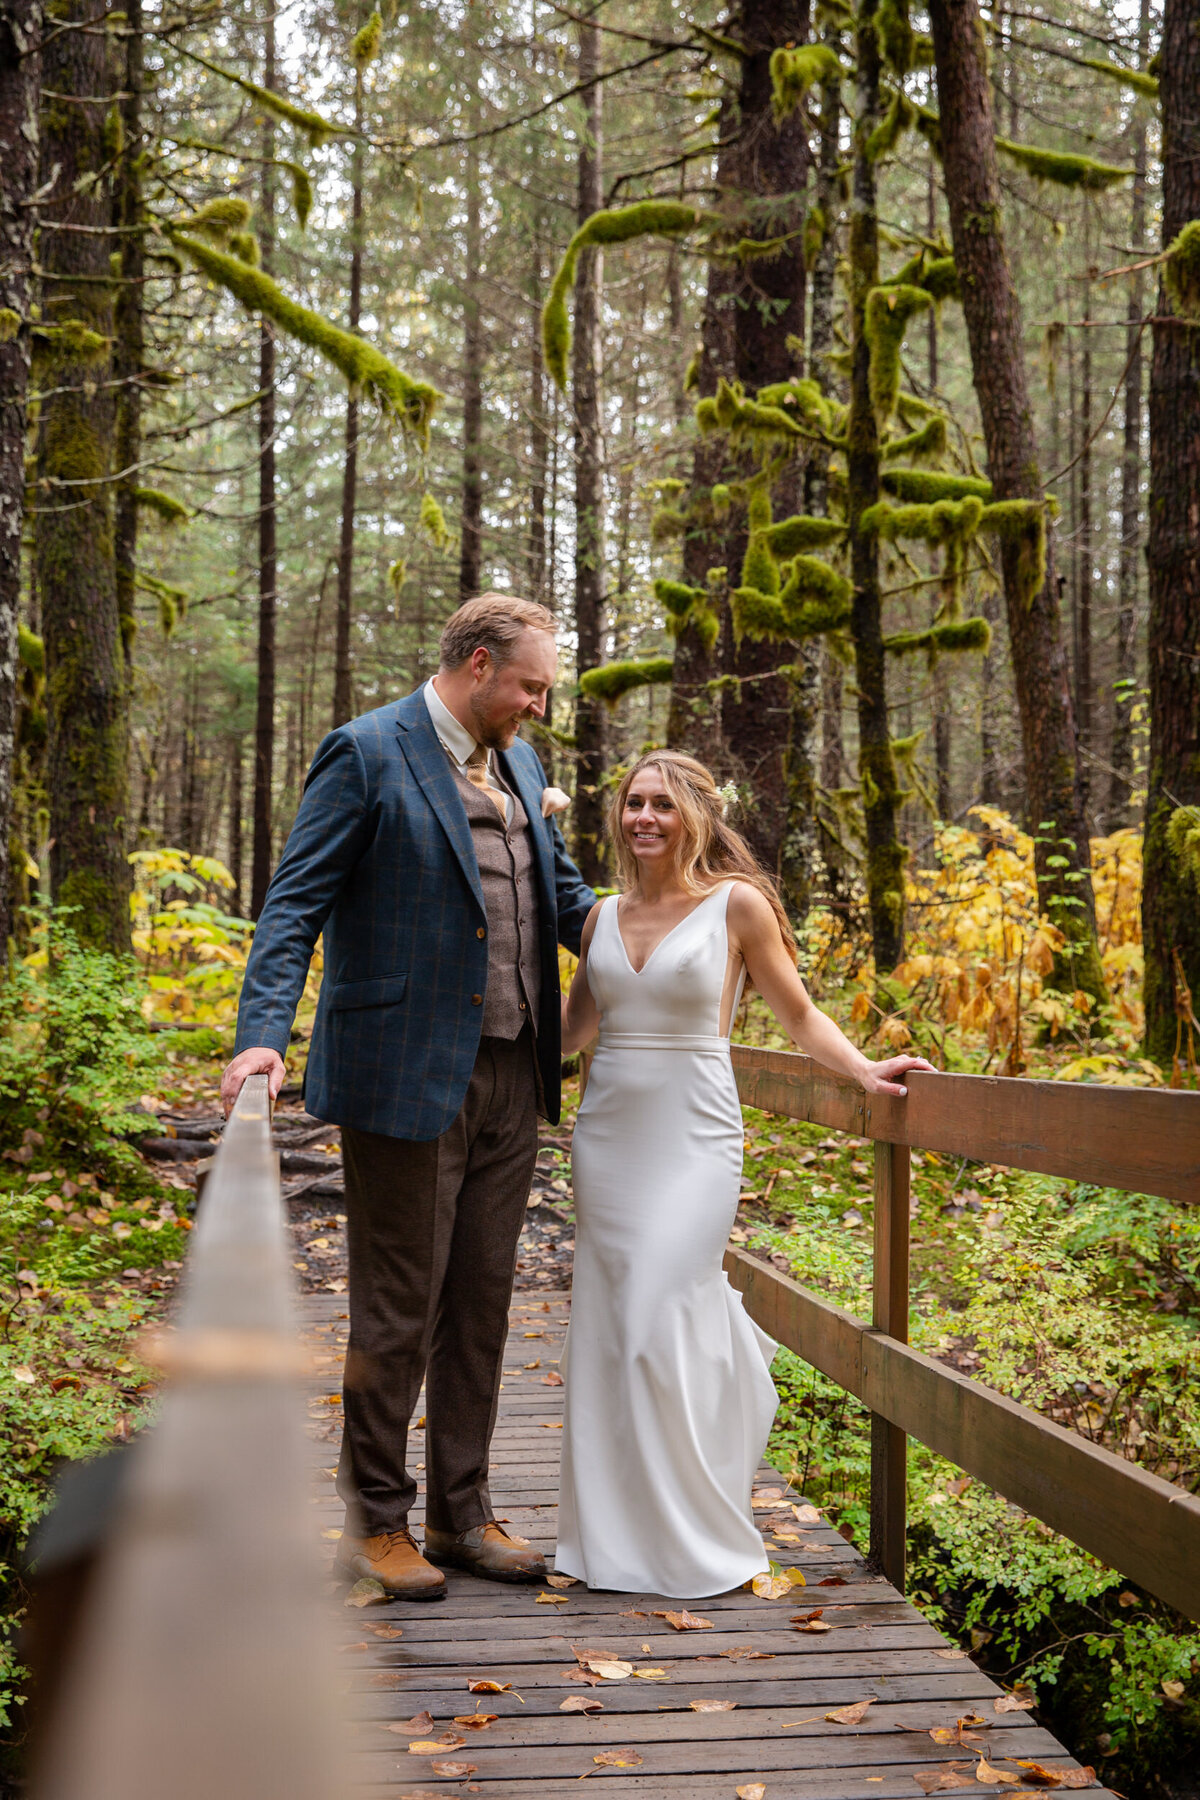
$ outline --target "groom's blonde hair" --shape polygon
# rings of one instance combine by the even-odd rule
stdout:
[[[479,648],[487,648],[496,667],[501,666],[511,658],[518,640],[526,628],[555,634],[557,624],[554,615],[543,605],[513,595],[490,591],[464,603],[447,620],[440,638],[440,666],[447,671],[460,667]]]
[[[676,860],[677,875],[686,891],[700,898],[722,882],[735,877],[757,888],[771,904],[790,955],[796,956],[796,941],[773,880],[758,862],[745,839],[725,821],[726,802],[710,771],[698,760],[680,752],[663,749],[648,752],[636,761],[620,784],[609,809],[608,826],[622,885],[627,892],[638,885],[638,864],[624,837],[621,822],[628,794],[644,770],[652,766],[660,772],[663,790],[669,795],[681,818],[682,830]]]

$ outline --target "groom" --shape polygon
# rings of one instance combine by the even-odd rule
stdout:
[[[523,720],[541,718],[556,671],[555,618],[540,604],[488,593],[459,607],[444,627],[438,675],[412,695],[356,719],[326,736],[312,763],[298,815],[266,897],[243,984],[235,1051],[221,1084],[227,1113],[248,1074],[267,1071],[273,1096],[282,1084],[290,1029],[317,937],[324,933],[324,974],[305,1078],[307,1110],[342,1127],[348,1226],[350,1330],[344,1377],[345,1425],[337,1487],[349,1510],[337,1558],[347,1574],[377,1578],[391,1594],[414,1600],[444,1596],[443,1563],[509,1582],[543,1578],[544,1559],[494,1523],[487,1479],[515,1258],[537,1151],[537,1114],[557,1121],[560,1102],[559,942],[576,951],[594,895],[566,854],[535,752],[515,735]],[[427,1385],[425,1556],[406,1524],[417,1488],[405,1465],[408,1429],[423,1377]]]

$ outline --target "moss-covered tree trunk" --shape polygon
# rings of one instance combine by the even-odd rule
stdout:
[[[41,0],[11,0],[0,17],[0,282],[0,954],[12,929],[10,839],[14,834],[14,762],[18,708],[18,610],[21,581],[21,549],[25,510],[25,476],[26,416],[31,346],[30,318],[34,215],[28,203],[37,185],[40,65],[38,49],[41,39],[43,11]]]
[[[141,0],[127,0],[123,95],[119,103],[122,142],[114,173],[113,218],[120,232],[119,245],[121,282],[116,294],[114,372],[117,381],[116,412],[114,535],[117,600],[126,661],[131,662],[136,629],[135,600],[138,523],[137,489],[143,478],[138,469],[142,454],[142,385],[144,361],[144,250],[142,234],[142,100],[144,53]]]
[[[129,950],[129,867],[126,858],[128,788],[126,687],[115,581],[112,478],[114,415],[112,368],[111,206],[105,149],[107,47],[93,0],[63,0],[43,52],[42,87],[65,99],[50,99],[43,116],[39,250],[43,322],[56,334],[47,341],[53,376],[40,418],[35,556],[45,649],[48,725],[47,786],[50,806],[51,886],[56,903],[77,909],[72,926],[90,944],[117,952]]]
[[[470,142],[466,154],[466,226],[463,295],[463,341],[462,394],[463,416],[461,523],[459,584],[459,604],[479,594],[481,582],[483,468],[481,438],[483,414],[482,395],[484,348],[481,300],[483,243],[481,216],[481,174],[478,142]],[[478,130],[481,119],[477,83],[469,113],[470,130]]]
[[[762,386],[792,379],[802,372],[802,359],[792,347],[805,339],[806,275],[802,241],[809,153],[806,117],[797,108],[781,124],[773,112],[770,58],[776,47],[805,43],[809,34],[809,0],[743,0],[732,34],[743,46],[736,123],[736,147],[726,199],[739,211],[751,239],[789,238],[778,255],[737,266],[732,297],[735,374],[750,395]],[[793,917],[802,918],[809,906],[815,847],[811,742],[817,707],[815,667],[797,644],[768,637],[727,646],[728,670],[743,684],[726,695],[723,716],[725,751],[735,779],[750,798],[742,827],[761,864],[779,876],[785,904]],[[779,517],[785,517],[803,507],[803,467],[798,460],[785,471],[773,494]],[[792,676],[774,673],[784,666],[803,672]],[[737,566],[744,551],[744,540],[734,553]]]
[[[1111,830],[1130,821],[1133,766],[1132,704],[1138,668],[1139,581],[1141,557],[1141,504],[1144,361],[1142,348],[1145,283],[1140,269],[1129,278],[1126,319],[1123,439],[1121,466],[1121,526],[1115,698],[1106,825]],[[1140,260],[1146,225],[1148,103],[1142,99],[1135,107],[1133,121],[1133,169],[1129,245],[1134,261]],[[1141,0],[1139,23],[1139,66],[1144,69],[1148,58],[1150,30],[1150,0]]]
[[[860,528],[861,515],[880,498],[880,453],[878,427],[870,389],[870,348],[866,333],[866,298],[880,278],[875,164],[866,153],[867,140],[881,118],[880,55],[875,24],[876,0],[861,0],[856,26],[857,106],[849,235],[852,354],[847,440],[847,518],[854,597],[851,625],[854,644],[859,730],[859,766],[867,855],[866,882],[876,973],[888,973],[902,957],[904,925],[904,850],[896,831],[901,795],[890,741],[877,538]]]
[[[335,728],[349,721],[353,711],[351,641],[353,613],[353,571],[359,425],[359,399],[352,386],[347,393],[345,444],[337,583],[334,684],[331,725]],[[348,325],[350,332],[358,333],[361,314],[363,251],[363,154],[360,136],[356,135],[352,151],[351,190],[351,244]],[[362,131],[364,72],[360,61],[355,70],[354,126],[357,135]]]
[[[1078,747],[1080,804],[1085,820],[1091,818],[1091,756],[1094,751],[1093,609],[1094,588],[1093,450],[1093,353],[1091,319],[1091,281],[1085,280],[1082,285],[1083,320],[1081,325],[1078,490],[1078,509],[1076,521],[1076,591],[1074,696]],[[1090,219],[1085,195],[1084,262],[1089,262]]]
[[[995,499],[1042,500],[1019,305],[1004,242],[990,91],[976,0],[930,0],[944,166],[954,251]],[[1008,628],[1024,754],[1027,816],[1036,835],[1036,869],[1040,905],[1067,936],[1051,978],[1056,987],[1106,994],[1096,937],[1087,834],[1081,802],[1075,728],[1059,614],[1052,547],[1048,541],[1044,569],[1029,577],[1030,544],[1006,537],[1001,556]]]
[[[1150,751],[1146,820],[1143,924],[1147,1053],[1168,1069],[1190,1041],[1200,1050],[1200,853],[1196,850],[1200,831],[1200,326],[1173,320],[1169,295],[1160,290],[1153,332],[1153,356],[1149,381],[1150,489],[1148,512]],[[1200,0],[1165,0],[1160,56],[1163,145],[1162,232],[1165,248],[1200,211]]]
[[[277,567],[275,439],[276,435],[276,348],[273,322],[265,314],[260,318],[258,434],[259,440],[258,599],[257,681],[253,802],[253,828],[250,914],[257,920],[264,904],[272,869],[272,835],[275,728]],[[270,114],[265,114],[262,138],[263,170],[259,235],[264,269],[273,274],[275,235],[274,126]],[[264,85],[273,90],[275,85],[275,20],[269,9],[264,27]]]
[[[601,251],[589,246],[580,253],[575,283],[571,397],[574,415],[576,565],[575,606],[578,672],[593,668],[604,662],[605,612],[603,480],[599,383],[600,294],[603,276]],[[576,793],[574,810],[577,860],[584,877],[594,885],[604,877],[604,790],[606,723],[604,702],[580,694],[576,702]],[[595,23],[580,24],[579,80],[590,84],[583,93],[583,134],[578,161],[577,224],[581,225],[602,206],[602,86],[596,78],[600,72],[600,33]]]

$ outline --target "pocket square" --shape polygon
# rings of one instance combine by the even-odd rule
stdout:
[[[569,807],[572,799],[559,787],[549,786],[542,791],[541,812],[543,818],[549,818],[561,812]]]

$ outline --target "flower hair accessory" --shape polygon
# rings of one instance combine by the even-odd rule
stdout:
[[[737,805],[739,798],[738,789],[731,780],[716,790],[722,803],[722,816],[728,813],[730,807]]]

